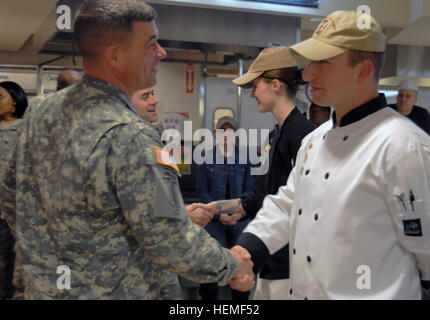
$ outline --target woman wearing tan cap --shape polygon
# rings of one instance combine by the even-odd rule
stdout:
[[[257,100],[259,113],[271,112],[279,124],[269,134],[270,142],[264,149],[269,162],[269,170],[264,176],[255,176],[254,188],[252,192],[243,194],[239,199],[213,202],[209,204],[216,213],[221,213],[220,221],[229,224],[233,224],[244,215],[254,218],[261,207],[265,196],[269,194],[275,194],[280,186],[285,185],[289,174],[294,165],[296,156],[303,138],[316,127],[302,115],[294,105],[294,98],[300,84],[302,84],[301,73],[293,56],[289,53],[288,48],[282,46],[264,49],[252,64],[247,73],[232,81],[237,85],[246,88],[252,88],[252,97]],[[260,272],[254,299],[283,299],[287,297],[285,293],[289,288],[289,249],[287,245],[269,258],[268,252],[264,258],[254,262],[254,273]],[[242,234],[241,246],[245,247],[253,255],[255,246],[254,239],[248,239],[246,234]],[[264,247],[259,242],[257,248]]]

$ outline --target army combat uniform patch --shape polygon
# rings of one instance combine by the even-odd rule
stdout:
[[[168,151],[165,150],[159,147],[154,146],[154,149],[157,163],[163,165],[170,167],[176,171],[178,173],[180,172],[179,168],[177,166],[175,161],[171,156]]]

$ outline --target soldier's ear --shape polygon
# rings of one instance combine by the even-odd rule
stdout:
[[[116,69],[120,67],[121,65],[121,59],[120,54],[121,56],[120,48],[116,46],[112,45],[108,46],[104,49],[104,57],[106,61],[110,67]]]

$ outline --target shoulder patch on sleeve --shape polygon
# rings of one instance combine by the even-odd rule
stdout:
[[[157,163],[163,165],[170,167],[176,171],[177,173],[181,173],[175,161],[171,155],[170,156],[169,152],[159,147],[154,146],[155,155]]]

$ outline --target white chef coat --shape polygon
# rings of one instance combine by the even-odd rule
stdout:
[[[352,124],[333,128],[333,121],[328,121],[305,137],[297,157],[296,165],[290,175],[286,186],[281,187],[276,195],[267,196],[256,217],[244,231],[252,233],[262,240],[272,254],[290,241],[290,277],[291,288],[285,294],[296,299],[421,299],[420,278],[430,281],[430,137],[407,119],[389,108],[384,108]],[[412,205],[409,199],[412,190],[413,197]],[[403,193],[403,204],[399,198]]]

